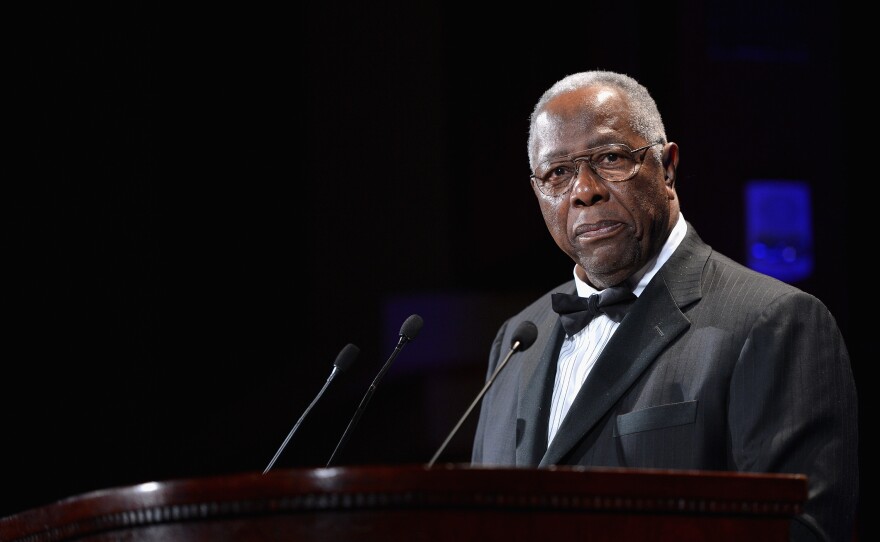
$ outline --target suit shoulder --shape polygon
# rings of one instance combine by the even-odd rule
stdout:
[[[676,253],[677,259],[671,262],[671,268],[678,273],[674,275],[667,274],[667,279],[671,282],[677,281],[681,287],[695,284],[691,280],[696,279],[696,275],[700,275],[701,293],[705,294],[708,290],[725,291],[749,298],[748,292],[760,293],[764,300],[790,297],[813,301],[820,301],[810,294],[790,284],[771,276],[752,269],[717,251],[703,241],[692,225],[688,223],[688,234]]]
[[[748,297],[747,292],[753,292],[760,295],[765,304],[779,302],[816,303],[824,307],[824,303],[813,295],[793,285],[771,276],[752,269],[723,254],[713,251],[703,272],[704,282],[708,288],[735,291]]]
[[[761,284],[769,288],[783,292],[794,293],[800,291],[797,287],[782,281],[774,277],[760,272],[750,268],[740,263],[725,255],[713,250],[708,260],[704,275],[727,275],[736,278],[741,281],[747,281],[753,283]]]

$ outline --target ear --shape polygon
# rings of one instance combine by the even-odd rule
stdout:
[[[673,188],[675,184],[678,164],[679,160],[679,148],[677,144],[673,142],[665,143],[662,153],[662,162],[666,183],[669,188]]]

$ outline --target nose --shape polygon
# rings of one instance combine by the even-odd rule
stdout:
[[[608,199],[609,195],[608,185],[606,181],[600,178],[589,166],[582,161],[577,161],[576,166],[575,175],[572,181],[573,185],[570,192],[570,200],[573,205],[592,205]]]

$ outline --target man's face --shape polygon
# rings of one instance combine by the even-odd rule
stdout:
[[[667,171],[656,159],[651,147],[637,174],[629,180],[618,182],[603,181],[586,163],[581,165],[569,191],[559,196],[546,196],[533,185],[547,227],[558,246],[578,265],[577,274],[599,290],[618,284],[633,274],[658,253],[678,215],[678,202],[674,188],[674,166]],[[634,149],[653,143],[636,134],[630,126],[631,113],[629,103],[623,95],[613,88],[601,86],[592,86],[558,95],[542,109],[536,119],[537,144],[532,158],[535,164],[551,159],[607,144],[618,143]],[[663,149],[664,158],[671,154],[677,163],[677,146],[668,143]]]

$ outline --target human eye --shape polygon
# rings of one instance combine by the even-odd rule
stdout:
[[[610,145],[597,150],[598,151],[591,155],[591,162],[597,167],[604,170],[609,170],[626,169],[630,168],[634,160],[631,153],[626,149],[620,146],[614,145]]]
[[[543,175],[539,176],[542,182],[551,186],[556,186],[564,184],[570,180],[574,173],[575,167],[573,162],[560,162],[558,163],[550,163],[544,170]]]

